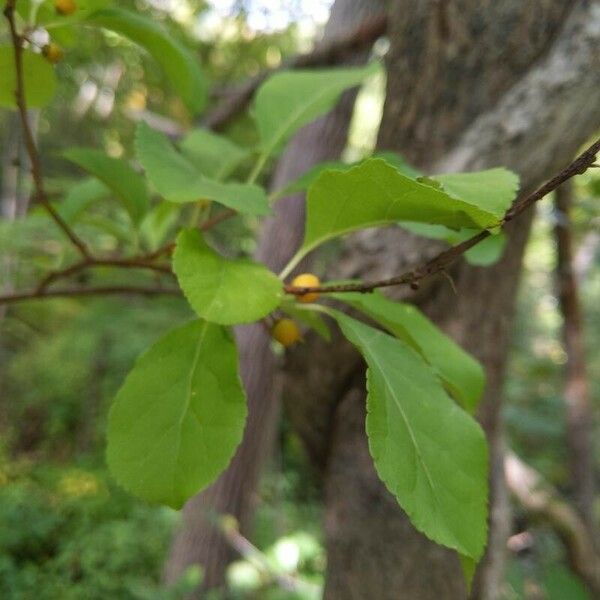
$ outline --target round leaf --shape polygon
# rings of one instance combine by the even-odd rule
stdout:
[[[264,266],[247,260],[229,260],[217,254],[205,243],[198,230],[184,230],[178,236],[173,265],[180,285],[191,306],[199,316],[209,321],[226,325],[257,321],[271,312],[280,305],[283,293],[282,282]]]
[[[123,487],[147,501],[165,504],[178,509],[191,497],[214,481],[227,466],[242,438],[246,415],[245,395],[238,377],[238,360],[234,341],[227,329],[205,322],[195,321],[168,332],[139,359],[118,393],[109,415],[107,461],[112,474]]]

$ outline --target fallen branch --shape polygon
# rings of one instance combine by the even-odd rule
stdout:
[[[319,588],[315,585],[287,573],[282,573],[273,568],[272,564],[264,553],[240,533],[237,521],[234,516],[228,515],[223,516],[217,515],[211,515],[209,520],[215,525],[231,547],[243,558],[253,565],[265,576],[267,580],[275,582],[280,588],[289,592],[311,592],[311,595],[319,592]]]
[[[508,488],[512,494],[526,510],[534,516],[548,522],[554,529],[564,543],[569,559],[570,565],[574,572],[580,576],[590,589],[594,597],[600,597],[600,557],[596,554],[592,538],[585,524],[575,510],[561,498],[559,494],[551,485],[544,481],[540,474],[526,464],[516,455],[510,453],[505,457],[504,464],[505,476]]]

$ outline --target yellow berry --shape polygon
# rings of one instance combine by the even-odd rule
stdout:
[[[56,64],[61,61],[64,55],[62,48],[58,44],[51,42],[42,48],[42,54],[47,60],[53,64]]]
[[[77,9],[77,3],[73,0],[55,0],[54,4],[56,12],[62,15],[70,15],[74,13]]]
[[[300,340],[302,336],[298,326],[292,319],[284,318],[277,321],[273,327],[271,333],[273,338],[283,345],[284,347],[288,347],[294,344]]]
[[[293,287],[315,287],[320,286],[320,281],[318,277],[310,273],[305,273],[299,275],[293,279],[292,284]],[[297,300],[302,303],[311,303],[318,299],[319,294],[314,292],[310,292],[303,295],[297,296]]]

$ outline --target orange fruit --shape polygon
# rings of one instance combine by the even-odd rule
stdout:
[[[51,42],[42,48],[42,54],[47,60],[53,64],[57,64],[63,59],[64,53],[61,47],[57,43]]]
[[[54,4],[56,12],[60,14],[65,16],[73,14],[77,9],[77,3],[73,0],[55,0]]]
[[[315,287],[320,286],[320,279],[312,273],[305,273],[299,275],[293,279],[291,285],[295,287]],[[297,296],[297,300],[302,303],[311,303],[318,299],[319,294],[315,292],[310,292],[303,295]]]
[[[285,347],[288,347],[294,344],[300,340],[302,336],[298,326],[292,319],[284,318],[277,321],[274,325],[271,331],[272,337]]]

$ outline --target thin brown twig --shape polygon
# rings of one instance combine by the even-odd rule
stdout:
[[[37,147],[28,118],[25,91],[23,65],[23,39],[17,31],[15,19],[15,8],[16,0],[7,0],[4,10],[4,15],[8,21],[14,54],[14,60],[16,80],[15,98],[21,121],[25,145],[31,166],[31,172],[34,185],[34,199],[42,205],[57,225],[85,258],[89,258],[90,254],[86,245],[69,226],[51,204],[45,190],[41,162]]]
[[[222,131],[230,121],[246,109],[260,85],[272,74],[283,69],[293,69],[337,64],[346,55],[375,42],[386,31],[388,19],[386,12],[374,17],[367,19],[352,31],[337,39],[333,40],[329,43],[318,46],[311,52],[293,57],[277,68],[266,70],[249,79],[236,90],[232,92],[229,98],[221,101],[216,109],[203,120],[203,125],[216,131]]]
[[[157,264],[138,257],[126,258],[99,258],[89,257],[63,269],[53,271],[43,278],[36,288],[41,291],[45,289],[50,285],[58,280],[67,278],[90,268],[105,267],[112,267],[126,269],[141,269],[150,270],[161,273],[172,275],[172,271],[169,265]]]
[[[91,296],[116,295],[141,295],[145,296],[168,295],[178,296],[181,294],[180,290],[173,288],[151,287],[137,286],[115,285],[113,286],[104,286],[89,288],[65,288],[49,290],[36,290],[0,296],[0,305],[13,304],[24,301],[31,300],[39,300],[51,298],[80,297]]]
[[[491,235],[490,231],[484,230],[470,238],[442,252],[423,265],[395,277],[368,282],[333,285],[325,285],[309,287],[285,286],[285,292],[297,296],[302,296],[309,293],[318,293],[322,294],[351,292],[368,293],[380,288],[389,287],[408,284],[414,286],[424,279],[437,273],[444,272],[447,268],[467,251]],[[515,218],[562,184],[578,174],[582,174],[593,165],[597,154],[600,150],[600,139],[598,139],[561,171],[555,176],[530,194],[516,201],[501,220],[500,225],[504,225]]]

